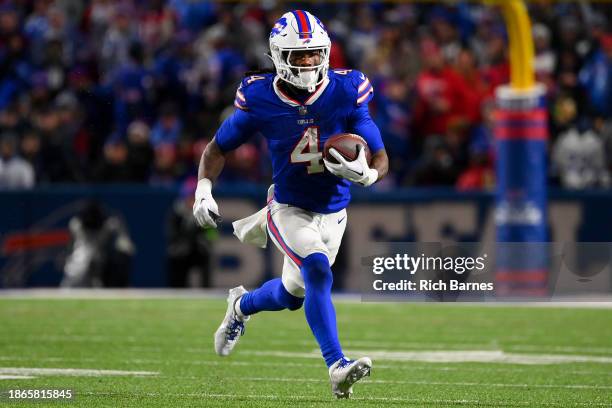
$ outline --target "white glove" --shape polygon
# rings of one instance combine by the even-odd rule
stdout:
[[[193,207],[193,214],[198,224],[202,227],[210,227],[217,228],[217,221],[221,220],[219,213],[218,206],[211,193],[212,183],[209,179],[205,178],[199,180],[195,194],[195,199]]]
[[[352,161],[348,161],[336,150],[332,148],[329,149],[329,152],[339,163],[333,163],[325,159],[324,160],[325,167],[333,174],[338,177],[347,179],[352,182],[359,184],[365,187],[369,186],[378,180],[378,170],[369,167],[363,146],[358,146],[359,152],[357,158]]]

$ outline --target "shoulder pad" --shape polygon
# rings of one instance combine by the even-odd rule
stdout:
[[[368,78],[361,72],[357,70],[341,69],[334,69],[333,71],[344,83],[345,88],[348,92],[356,106],[366,103],[366,104],[371,100],[373,93],[373,88]]]
[[[255,88],[260,84],[267,82],[270,78],[270,74],[264,74],[262,75],[254,75],[246,76],[241,82],[236,92],[234,103],[235,107],[242,110],[249,110],[249,102],[251,98],[248,97],[253,94],[253,88]],[[257,93],[255,90],[255,94]]]

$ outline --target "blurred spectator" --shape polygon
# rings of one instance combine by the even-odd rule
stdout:
[[[104,157],[94,172],[94,180],[101,183],[120,183],[133,181],[133,175],[131,171],[131,165],[128,161],[128,149],[125,142],[120,139],[107,141],[104,150]]]
[[[142,5],[143,9],[140,14],[139,27],[139,36],[144,45],[151,50],[164,45],[171,39],[175,29],[174,16],[172,12],[165,4],[165,0],[151,0]]]
[[[43,172],[43,166],[41,150],[42,144],[39,134],[33,129],[28,129],[22,136],[20,149],[23,157],[32,167],[38,179]]]
[[[558,100],[553,109],[553,119],[559,132],[552,148],[551,157],[551,172],[554,179],[558,180],[561,186],[571,189],[580,189],[598,187],[608,187],[610,183],[610,174],[608,169],[604,140],[604,135],[587,128],[584,121],[577,121],[577,108],[574,101],[567,97]],[[600,124],[599,132],[603,132],[603,125]]]
[[[159,120],[155,124],[151,132],[151,143],[153,147],[157,147],[163,144],[176,145],[181,135],[182,129],[183,127],[182,122],[178,116],[178,113],[175,105],[167,103],[161,107]]]
[[[173,38],[170,46],[156,56],[154,69],[157,89],[157,98],[168,100],[178,101],[183,111],[187,111],[194,108],[199,101],[199,94],[201,83],[205,70],[199,65],[194,52],[193,37],[187,30],[176,34]]]
[[[436,43],[440,45],[441,53],[446,61],[452,61],[456,59],[461,48],[455,19],[452,12],[444,6],[434,6],[429,15],[430,24],[429,25]]]
[[[69,182],[82,181],[84,177],[77,164],[71,139],[70,141],[66,134],[62,133],[60,128],[61,124],[60,114],[56,106],[49,108],[44,108],[38,111],[34,115],[34,124],[36,131],[40,136],[41,142],[40,156],[41,172],[39,175],[41,181],[46,182]]]
[[[580,73],[579,79],[588,96],[589,104],[591,110],[607,117],[612,116],[612,34],[605,34],[600,39],[600,47],[586,63]]]
[[[376,122],[381,132],[390,160],[395,162],[399,161],[401,163],[393,163],[392,167],[399,170],[395,176],[402,180],[405,176],[406,171],[404,171],[405,163],[411,157],[410,144],[410,135],[409,131],[411,123],[411,115],[409,93],[409,85],[406,80],[392,79],[385,83],[378,92],[374,94],[377,113],[375,116]]]
[[[483,78],[489,87],[489,95],[493,95],[495,88],[501,85],[509,83],[510,77],[510,67],[507,56],[507,42],[503,33],[497,31],[493,31],[490,37],[486,40],[485,49],[486,56],[485,61],[480,71]]]
[[[127,287],[129,283],[129,275],[132,257],[135,250],[134,245],[126,228],[120,218],[109,214],[98,202],[93,200],[84,204],[79,214],[71,218],[69,222],[69,229],[72,236],[72,245],[65,262],[63,279],[61,283],[61,287]]]
[[[112,72],[114,68],[128,63],[130,54],[130,47],[138,41],[137,33],[134,25],[131,21],[136,10],[127,3],[118,3],[111,8],[112,15],[110,21],[110,25],[106,31],[99,51],[100,65],[103,76]]]
[[[127,133],[128,158],[127,158],[130,168],[131,179],[136,182],[146,182],[149,178],[153,161],[154,153],[153,149],[150,143],[149,136],[150,131],[146,123],[139,121],[134,121],[129,127]]]
[[[200,31],[200,30],[214,21],[215,15],[215,7],[214,3],[205,1],[179,0],[167,0],[167,6],[177,17],[180,26],[188,29],[194,32]]]
[[[0,110],[5,109],[15,98],[19,94],[25,92],[30,81],[32,66],[31,59],[27,52],[26,45],[26,39],[20,29],[18,16],[15,10],[9,6],[4,6],[0,8]]]
[[[416,87],[416,103],[414,109],[414,125],[417,135],[422,138],[437,135],[445,136],[449,127],[467,124],[467,118],[464,113],[465,107],[463,98],[467,91],[467,86],[462,78],[450,67],[446,65],[441,51],[436,43],[428,39],[421,44],[421,52],[424,68],[417,78]]]
[[[153,89],[154,81],[152,72],[144,65],[145,61],[144,49],[141,43],[134,42],[129,45],[129,55],[124,63],[118,64],[116,69],[110,74],[111,82],[113,88],[115,105],[114,109],[116,130],[117,134],[123,134],[127,129],[130,122],[137,119],[142,119],[151,120],[153,111]]]
[[[579,128],[573,127],[561,134],[553,148],[552,157],[552,164],[559,175],[562,187],[573,189],[581,189],[597,187],[602,187],[607,188],[610,184],[610,175],[607,168],[605,158],[604,146],[600,136],[590,129],[580,133]]]
[[[488,86],[480,74],[474,53],[469,49],[465,48],[458,51],[454,68],[463,81],[462,89],[463,93],[462,99],[465,112],[465,118],[469,125],[476,124],[482,120],[481,113],[482,105],[488,93]]]
[[[22,121],[17,110],[15,106],[9,106],[4,110],[0,111],[0,127],[1,129],[19,134],[26,128],[27,128],[27,124]]]
[[[460,169],[450,148],[444,138],[435,134],[426,139],[422,156],[416,164],[413,174],[413,184],[417,186],[427,186],[454,185],[459,175]]]
[[[534,43],[535,58],[534,67],[537,81],[545,84],[549,91],[553,91],[554,80],[553,75],[555,72],[557,63],[555,54],[551,47],[551,31],[543,24],[537,24],[533,25],[532,32]]]
[[[66,140],[66,144],[70,145],[78,161],[80,168],[86,168],[89,160],[89,155],[91,139],[91,135],[85,125],[83,112],[81,110],[77,98],[71,92],[65,91],[57,96],[55,100],[55,106],[58,112],[59,120],[59,127],[58,132],[63,135]]]
[[[246,69],[244,58],[238,51],[236,45],[231,43],[231,39],[235,38],[232,34],[237,30],[239,30],[239,26],[235,24],[232,26],[227,20],[229,18],[226,14],[226,21],[212,27],[200,36],[196,46],[200,55],[197,64],[204,70],[207,80],[204,86],[204,95],[207,103],[212,106],[218,106],[220,102],[228,100],[235,91],[236,85],[241,79]]]
[[[16,134],[4,133],[0,137],[0,189],[23,189],[30,188],[34,185],[35,179],[34,170],[30,164],[25,160],[18,156],[17,151],[17,138]]]
[[[193,286],[208,287],[210,283],[210,276],[213,254],[212,247],[217,231],[213,229],[204,230],[197,225],[192,214],[194,195],[197,182],[195,178],[189,178],[182,184],[180,196],[173,205],[171,213],[167,221],[167,228],[168,242],[167,249],[168,263],[167,268],[170,287],[186,287]]]
[[[494,104],[489,102],[482,105],[483,114],[482,112],[483,123],[475,126],[471,129],[470,140],[468,166],[459,177],[456,184],[457,190],[492,190],[495,185],[495,172],[493,166],[494,157],[493,140],[494,116]]]
[[[175,167],[176,161],[176,146],[169,144],[159,144],[154,150],[154,159],[153,170],[149,182],[150,184],[160,186],[174,186],[176,181],[177,176]]]
[[[359,3],[355,10],[355,15],[351,22],[354,26],[350,28],[352,30],[348,36],[347,47],[346,51],[351,61],[363,61],[367,55],[372,55],[377,45],[377,38],[376,34],[377,28],[374,14],[371,9],[366,3]]]

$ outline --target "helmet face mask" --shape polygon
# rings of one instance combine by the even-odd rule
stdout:
[[[327,76],[329,65],[329,57],[331,46],[331,42],[323,25],[318,19],[308,12],[297,10],[285,14],[276,23],[270,35],[270,52],[278,77],[282,80],[298,88],[314,92],[315,88],[323,82]],[[301,64],[300,60],[309,59],[311,64]]]

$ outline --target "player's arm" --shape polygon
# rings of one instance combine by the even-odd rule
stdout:
[[[376,170],[378,174],[376,181],[379,181],[387,175],[389,167],[389,161],[388,156],[385,149],[383,147],[382,149],[373,154],[371,160],[370,167]]]
[[[225,154],[241,145],[254,131],[254,121],[247,109],[243,109],[238,106],[237,110],[223,122],[212,141],[206,147],[201,157],[198,172],[198,182],[193,209],[194,216],[199,225],[203,227],[216,227],[220,217],[218,206],[212,195],[212,186],[220,174],[225,164]]]
[[[198,180],[206,178],[212,182],[216,181],[224,166],[225,162],[225,153],[221,150],[214,137],[211,142],[208,143],[201,157],[198,170]]]
[[[383,178],[388,173],[389,163],[388,157],[383,144],[380,131],[370,116],[367,104],[369,100],[368,95],[364,94],[362,98],[363,103],[359,103],[350,116],[350,123],[351,131],[364,139],[373,154],[370,163],[368,164],[363,148],[355,160],[349,162],[332,148],[329,153],[334,156],[338,162],[337,164],[324,160],[326,168],[338,177],[342,177],[363,186],[368,186]]]
[[[353,131],[365,140],[372,153],[372,158],[369,167],[377,171],[377,177],[374,182],[378,181],[387,175],[389,166],[389,160],[383,143],[381,134],[379,129],[371,117],[366,102],[355,109],[351,117]]]
[[[362,137],[366,142],[373,155],[370,163],[367,162],[364,150],[360,151],[356,159],[350,162],[345,160],[340,154],[333,149],[329,152],[338,160],[338,164],[324,160],[326,168],[338,177],[342,177],[363,186],[368,186],[383,178],[388,173],[389,161],[382,140],[380,131],[370,116],[368,105],[373,96],[373,87],[367,77],[358,71],[351,71],[349,81],[346,82],[349,97],[354,98],[355,104],[349,118],[349,125],[350,131]]]

